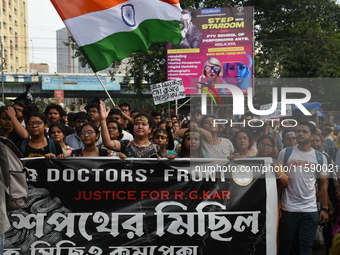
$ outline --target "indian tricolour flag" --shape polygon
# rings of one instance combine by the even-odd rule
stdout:
[[[113,61],[124,59],[137,50],[147,52],[150,45],[155,42],[168,42],[172,44],[179,44],[182,39],[179,24],[181,16],[181,11],[179,0],[51,0],[54,6],[77,44],[88,61],[94,72],[104,69],[110,66]]]

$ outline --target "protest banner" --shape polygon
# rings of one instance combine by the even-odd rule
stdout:
[[[275,118],[288,117],[293,115],[292,109],[292,105],[287,105],[286,108],[286,114],[282,114],[281,111],[282,113],[281,108],[282,110],[281,102],[279,102],[278,101],[277,106],[274,112],[268,115],[262,115],[261,114],[260,119],[271,119]],[[264,104],[266,105],[261,105],[260,108],[261,112],[263,110],[267,110],[271,108],[272,106],[272,104]]]
[[[173,161],[152,159],[129,159],[123,160],[106,157],[82,157],[51,160],[39,158],[25,160],[30,176],[29,195],[26,208],[10,212],[11,228],[6,234],[5,245],[5,254],[179,254],[199,254],[203,255],[216,254],[276,254],[276,228],[277,201],[276,186],[276,179],[264,171],[264,166],[269,165],[268,159],[255,158],[236,161],[230,164],[212,159],[182,160]],[[252,171],[247,171],[251,165]]]
[[[186,96],[183,84],[181,79],[175,79],[177,80],[168,81],[151,85],[150,86],[151,92],[153,96],[155,106],[156,105],[161,104],[167,102],[173,101],[179,99],[185,98]]]

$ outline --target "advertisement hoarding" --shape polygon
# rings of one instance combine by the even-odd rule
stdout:
[[[218,8],[208,9],[186,10],[182,11],[181,27],[182,31],[183,39],[180,45],[168,45],[167,56],[168,65],[167,70],[168,80],[182,78],[185,88],[187,94],[195,95],[202,93],[202,87],[213,88],[220,94],[230,94],[228,90],[223,88],[223,84],[232,84],[242,89],[243,93],[247,93],[247,88],[252,87],[253,67],[253,7],[233,7],[229,8]]]

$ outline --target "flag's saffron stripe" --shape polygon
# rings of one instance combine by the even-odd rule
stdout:
[[[145,4],[134,5],[136,15],[135,20],[135,26],[128,26],[123,20],[121,16],[121,10],[122,4],[103,11],[91,13],[64,21],[65,24],[79,47],[85,45],[94,43],[102,39],[115,33],[132,31],[138,27],[140,23],[146,20],[153,19],[163,20],[167,21],[180,20],[180,10],[175,7],[157,0],[149,0],[148,6],[146,9]],[[170,11],[172,7],[175,11]],[[124,43],[120,46],[124,47]]]
[[[51,0],[52,3],[62,19],[65,20],[93,12],[102,11],[114,7],[123,3],[142,4],[151,1],[155,1],[153,0],[89,0]],[[157,1],[161,1],[179,7],[179,0],[155,0]]]
[[[167,41],[175,44],[179,44],[181,40],[181,36],[179,36],[179,21],[146,20],[139,25],[138,28],[130,32],[121,32],[113,34],[97,42],[89,45],[86,45],[80,48],[88,60],[89,64],[95,72],[107,68],[114,61],[124,59],[132,53],[139,50],[147,52],[150,45],[155,42],[162,42]],[[146,34],[149,36],[144,36]]]

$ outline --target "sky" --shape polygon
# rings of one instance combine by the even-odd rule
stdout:
[[[56,47],[56,30],[63,28],[65,26],[51,2],[48,0],[27,0],[28,8],[28,19],[29,41],[29,58],[30,62],[39,63],[45,63],[49,64],[50,72],[51,73],[57,72]]]

